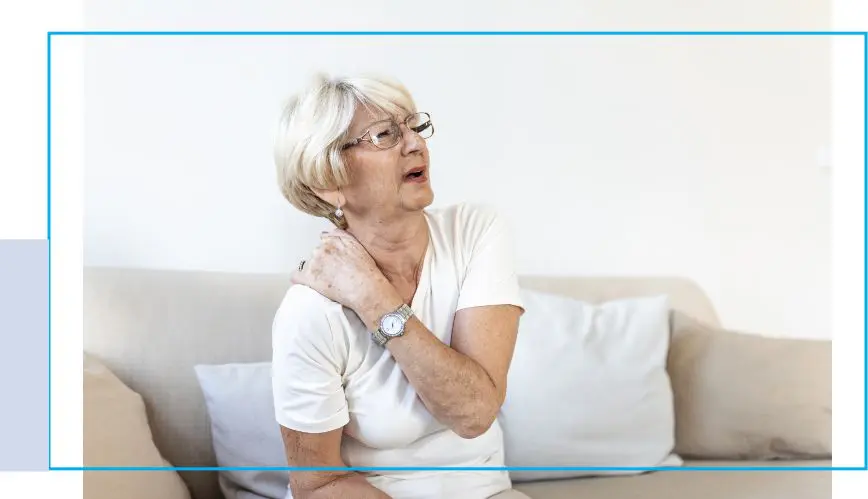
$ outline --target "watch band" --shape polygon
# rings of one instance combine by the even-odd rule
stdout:
[[[414,313],[413,310],[406,304],[403,304],[394,312],[401,315],[405,323]]]
[[[386,335],[382,330],[382,326],[380,326],[372,332],[373,340],[380,346],[384,346],[388,341],[394,337],[402,336],[404,333],[404,328],[403,326],[400,334],[394,336]],[[394,311],[384,315],[383,318],[390,315],[397,315],[401,318],[404,326],[409,319],[409,318],[413,316],[414,312],[407,304],[403,304]],[[381,317],[381,324],[383,319]]]
[[[378,346],[384,346],[386,342],[387,342],[389,338],[385,336],[379,328],[378,328],[372,332],[373,339]]]

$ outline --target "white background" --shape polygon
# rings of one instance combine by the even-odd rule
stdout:
[[[837,465],[861,464],[862,384],[862,345],[863,270],[861,43],[837,42],[833,58],[823,63],[819,40],[798,45],[803,64],[784,58],[795,42],[722,44],[718,41],[675,47],[610,40],[586,48],[588,42],[477,40],[473,50],[457,41],[433,52],[388,46],[385,52],[405,55],[398,65],[387,58],[381,67],[398,72],[438,120],[434,181],[439,203],[470,199],[497,204],[527,236],[519,242],[521,271],[545,273],[681,273],[694,278],[709,292],[727,323],[773,334],[824,336],[831,322],[835,335],[835,444]],[[54,465],[80,464],[80,263],[270,271],[293,266],[306,241],[296,230],[314,231],[320,225],[297,216],[274,195],[265,131],[276,101],[302,76],[295,63],[333,62],[336,70],[354,69],[346,53],[315,59],[295,51],[270,68],[237,55],[276,50],[263,41],[223,43],[225,58],[208,43],[188,41],[164,62],[142,56],[152,48],[120,38],[116,48],[106,39],[88,49],[88,71],[100,65],[98,54],[151,84],[146,90],[126,79],[126,90],[141,99],[141,107],[110,92],[101,105],[120,105],[127,126],[133,110],[146,114],[145,124],[130,130],[142,133],[148,123],[162,125],[138,141],[104,122],[110,113],[91,107],[92,79],[87,76],[87,115],[82,114],[82,45],[68,38],[56,44],[56,100],[54,176]],[[330,8],[284,2],[208,3],[206,11],[163,1],[114,8],[107,2],[91,2],[89,29],[828,29],[829,9],[821,3],[755,2],[653,2],[561,3],[550,8],[477,7],[461,18],[445,5],[369,2],[366,15],[346,10],[358,2],[332,2]],[[0,238],[42,238],[45,234],[45,30],[82,28],[82,15],[69,1],[50,8],[33,1],[34,14],[4,15],[4,66],[3,107],[0,189]],[[54,471],[49,481],[38,474],[3,474],[0,483],[8,494],[77,497],[81,475]],[[532,117],[503,135],[475,126],[493,110],[493,95],[501,95],[497,120]],[[166,223],[165,197],[150,199],[155,190],[185,201],[179,218],[195,224]],[[159,82],[142,69],[184,68],[175,62],[182,55],[200,56],[186,61],[192,70]],[[835,29],[857,29],[854,1],[850,11],[835,12]],[[130,215],[128,231],[108,213],[91,214],[93,202]],[[838,473],[835,497],[858,497],[841,493],[864,475]],[[487,88],[471,81],[489,74],[523,75]],[[832,140],[833,170],[821,170],[816,153]],[[549,44],[564,52],[541,59],[527,55],[530,47]],[[821,102],[830,84],[820,76],[832,62],[836,100]],[[765,314],[740,296],[762,297]],[[746,288],[743,278],[753,272],[762,287]],[[219,127],[223,114],[246,122]],[[735,68],[746,68],[763,79],[739,77]],[[834,140],[828,135],[829,109],[833,109]],[[818,96],[819,101],[803,102],[786,96]],[[769,57],[781,55],[780,67],[769,67]],[[724,103],[711,98],[724,94],[737,95]],[[90,187],[104,185],[116,174],[113,189]],[[166,175],[168,166],[180,166],[181,173]],[[246,79],[226,73],[245,68]],[[162,105],[174,112],[158,120]],[[816,236],[831,230],[833,243]],[[99,73],[118,82],[126,75]],[[571,151],[555,151],[558,144],[571,144]],[[555,106],[568,106],[568,113],[553,113]],[[163,105],[153,96],[175,98]],[[832,289],[835,306],[824,302]],[[524,140],[549,146],[530,148]],[[539,247],[553,257],[538,258]],[[748,106],[755,114],[738,116]],[[553,115],[562,126],[551,128]]]
[[[520,274],[675,275],[693,279],[708,292],[726,326],[772,335],[830,338],[831,224],[830,214],[831,44],[830,37],[225,37],[88,37],[85,51],[85,171],[84,252],[85,264],[246,272],[287,272],[311,250],[324,223],[295,210],[279,195],[271,153],[272,130],[283,100],[317,70],[340,74],[374,70],[399,77],[412,90],[421,109],[431,112],[437,133],[430,143],[435,206],[465,201],[494,204],[513,223]],[[92,28],[143,25],[139,11],[111,2],[94,2],[86,17]],[[810,2],[798,12],[782,5],[773,14],[796,24],[804,18],[817,18],[816,26],[828,26],[829,10],[822,2]],[[202,2],[216,19],[234,19],[233,2]],[[297,6],[269,4],[274,18],[292,19]],[[588,1],[560,8],[564,15],[580,17]],[[404,4],[404,14],[424,15],[428,4]],[[354,17],[356,11],[331,8],[335,20]],[[158,3],[147,12],[171,9]],[[624,8],[610,5],[612,17]]]

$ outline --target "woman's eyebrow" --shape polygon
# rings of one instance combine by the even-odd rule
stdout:
[[[390,116],[390,117],[386,118],[382,118],[374,120],[368,123],[360,129],[359,133],[363,133],[369,129],[372,125],[382,122],[387,121],[393,120],[396,118]]]

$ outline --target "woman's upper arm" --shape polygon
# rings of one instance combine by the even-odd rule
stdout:
[[[349,421],[348,407],[343,387],[344,354],[335,346],[333,324],[329,320],[321,298],[314,290],[300,286],[292,286],[274,318],[272,336],[272,386],[275,416],[278,423],[287,429],[314,434],[321,434],[344,427]]]
[[[469,235],[466,248],[462,248],[469,256],[466,270],[459,294],[458,304],[453,323],[451,347],[474,360],[485,370],[498,390],[501,400],[505,395],[507,374],[513,354],[520,318],[523,312],[517,275],[514,267],[513,244],[507,223],[493,209],[477,208],[469,214],[465,223]]]
[[[461,221],[465,237],[457,251],[463,254],[458,260],[464,263],[457,304],[457,311],[474,307],[504,305],[512,305],[522,309],[519,285],[515,265],[513,241],[509,225],[497,212],[489,208],[477,207],[467,210]]]
[[[518,325],[522,309],[512,305],[493,305],[461,309],[457,312],[454,320],[451,347],[475,361],[488,375],[497,390],[499,402],[502,404],[505,399],[508,373],[514,351],[518,329]]]
[[[334,339],[333,325],[329,320],[323,299],[311,289],[296,285],[289,290],[275,316],[272,327],[272,383],[275,417],[280,426],[288,465],[292,467],[344,467],[340,453],[342,430],[349,420],[347,405],[342,382],[343,359]],[[315,490],[341,477],[345,472],[290,472],[290,481],[296,495]]]

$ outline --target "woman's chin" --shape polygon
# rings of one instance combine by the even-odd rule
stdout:
[[[427,189],[423,192],[420,192],[408,199],[404,198],[404,205],[412,210],[423,210],[432,204],[434,199],[434,194],[431,189]]]

